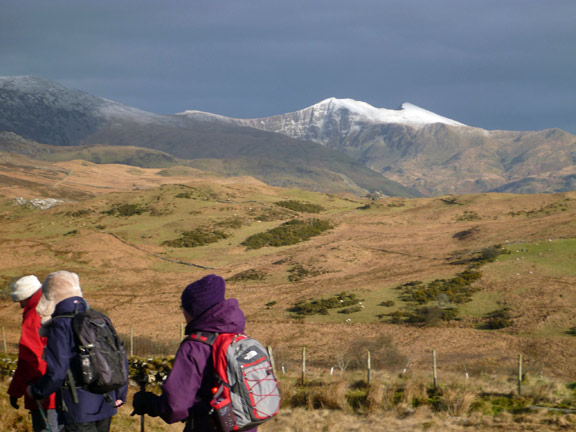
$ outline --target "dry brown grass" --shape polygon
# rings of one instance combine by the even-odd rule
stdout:
[[[238,298],[248,318],[248,332],[274,348],[278,367],[284,363],[289,374],[298,374],[301,348],[307,346],[310,381],[333,379],[328,388],[320,386],[303,395],[286,383],[285,394],[298,400],[278,422],[279,430],[305,411],[316,429],[329,424],[337,430],[358,430],[346,422],[375,426],[378,415],[394,426],[397,418],[417,429],[429,421],[431,430],[458,430],[462,425],[453,419],[429,418],[425,407],[414,408],[411,401],[425,396],[429,381],[432,349],[438,352],[439,378],[447,407],[456,416],[473,403],[464,385],[449,390],[450,374],[469,372],[470,380],[481,379],[483,392],[507,394],[515,389],[514,375],[518,353],[524,354],[526,371],[530,374],[524,391],[533,399],[543,402],[563,389],[530,380],[535,376],[558,377],[563,385],[576,377],[576,339],[561,332],[576,325],[572,307],[576,302],[576,274],[550,269],[551,256],[526,262],[519,253],[514,264],[498,263],[483,267],[479,296],[468,305],[465,319],[433,328],[395,325],[379,321],[375,315],[404,306],[393,287],[410,281],[452,277],[466,266],[450,264],[448,258],[500,243],[535,242],[551,239],[576,238],[576,194],[509,195],[491,194],[459,196],[459,205],[448,205],[439,198],[404,200],[389,197],[374,203],[370,210],[356,210],[367,201],[357,197],[340,197],[267,187],[259,182],[236,178],[222,179],[210,176],[163,177],[155,175],[156,170],[140,170],[136,176],[128,167],[72,162],[50,166],[73,171],[67,178],[63,171],[17,170],[13,174],[20,182],[0,187],[0,242],[3,246],[0,267],[0,287],[6,287],[10,279],[35,272],[41,279],[51,271],[63,269],[79,272],[86,298],[92,306],[106,310],[121,333],[128,334],[132,325],[135,335],[159,341],[178,338],[182,319],[178,311],[178,297],[185,284],[212,272],[228,277],[253,268],[269,275],[266,280],[228,283],[228,296]],[[282,221],[257,222],[255,216],[274,208],[274,201],[294,199],[320,204],[329,210],[319,216],[335,222],[336,229],[296,246],[248,251],[238,245],[246,236]],[[362,420],[348,412],[346,395],[351,385],[326,375],[332,366],[338,370],[339,357],[353,344],[364,347],[357,357],[365,359],[365,349],[384,337],[390,342],[382,356],[398,359],[382,366],[384,376],[374,375]],[[235,217],[250,221],[225,242],[190,250],[161,248],[161,240],[176,236],[179,227],[202,225]],[[297,301],[327,297],[345,290],[366,299],[366,310],[349,316],[335,313],[296,321],[285,310]],[[112,203],[132,199],[152,202],[173,213],[162,217],[112,218],[99,213]],[[488,332],[475,327],[483,312],[504,304],[511,307],[516,317],[513,328]],[[78,202],[42,212],[25,210],[11,205],[14,196],[35,197],[39,196],[72,197]],[[10,351],[16,348],[21,322],[20,309],[6,298],[0,299],[0,321],[5,330]],[[154,189],[164,183],[184,183],[190,190],[206,192],[200,200],[175,200],[168,188]],[[319,270],[316,275],[296,283],[288,282],[289,269],[296,264]],[[404,381],[401,395],[391,383],[407,364],[401,359],[410,359],[408,374],[413,379]],[[211,267],[206,269],[166,262],[165,257]],[[93,209],[89,216],[78,218],[66,216],[66,212]],[[477,213],[481,219],[472,221],[457,220],[465,211]],[[567,206],[565,211],[542,212],[559,201]],[[388,309],[377,305],[384,300],[395,300],[396,307]],[[468,230],[474,234],[459,240],[454,234]],[[531,216],[511,216],[509,212],[536,212]],[[484,431],[495,425],[484,419]],[[350,382],[365,379],[360,372]]]

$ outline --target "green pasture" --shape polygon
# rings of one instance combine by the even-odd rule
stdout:
[[[498,262],[504,264],[500,267],[509,271],[507,273],[517,273],[521,270],[531,268],[536,269],[539,273],[554,276],[576,276],[576,239],[547,239],[539,242],[505,245],[505,248],[511,253],[508,255],[500,255]]]

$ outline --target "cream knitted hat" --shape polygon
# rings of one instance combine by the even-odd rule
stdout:
[[[33,275],[29,275],[21,278],[16,281],[12,286],[11,297],[14,302],[18,302],[29,298],[39,289],[41,288],[41,284],[37,277]]]

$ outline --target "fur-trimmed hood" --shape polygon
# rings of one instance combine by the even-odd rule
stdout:
[[[47,276],[42,285],[42,296],[36,309],[37,312],[40,316],[43,327],[49,325],[53,313],[57,304],[63,300],[72,297],[82,297],[82,293],[79,280],[79,276],[75,273],[66,271],[58,271],[52,273]]]

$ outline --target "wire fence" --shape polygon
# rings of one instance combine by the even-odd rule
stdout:
[[[376,348],[372,345],[369,349],[358,348],[344,352],[334,352],[333,355],[315,352],[314,347],[289,347],[285,346],[273,347],[268,346],[277,375],[296,378],[302,381],[330,378],[352,373],[362,376],[369,382],[374,372],[382,371],[399,375],[408,375],[415,372],[428,374],[435,387],[442,380],[442,373],[449,373],[452,377],[456,374],[464,380],[493,376],[506,376],[508,381],[517,383],[519,393],[522,381],[528,376],[539,378],[549,378],[553,376],[567,383],[574,382],[576,378],[560,370],[556,371],[546,368],[541,360],[526,354],[509,352],[503,352],[497,357],[486,357],[476,354],[450,354],[431,349],[416,356],[400,356],[393,346]],[[132,326],[126,331],[119,331],[119,337],[124,344],[128,358],[169,358],[175,355],[184,337],[184,324],[181,324],[179,333],[175,328],[174,334],[158,339],[135,334]],[[7,340],[4,328],[2,326],[2,352],[13,355],[18,355],[18,340]]]

